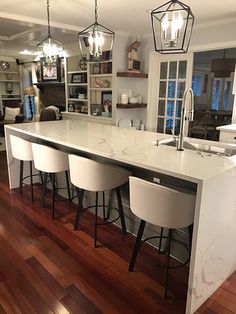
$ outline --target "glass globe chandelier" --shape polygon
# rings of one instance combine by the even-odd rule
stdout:
[[[37,45],[38,51],[38,55],[41,59],[43,64],[46,65],[51,65],[56,63],[58,58],[63,56],[63,44],[59,41],[52,37],[51,32],[50,23],[49,0],[47,0],[47,10],[48,30],[48,36],[42,41]]]

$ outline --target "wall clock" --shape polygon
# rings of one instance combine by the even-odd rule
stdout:
[[[10,68],[10,64],[9,63],[5,61],[1,61],[1,65],[2,69],[6,70]]]

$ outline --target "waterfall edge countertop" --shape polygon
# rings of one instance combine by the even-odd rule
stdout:
[[[156,140],[165,137],[169,135],[130,129],[124,129],[113,126],[78,120],[63,120],[59,121],[38,122],[23,124],[13,124],[6,127],[26,135],[32,136],[49,141],[85,152],[93,154],[113,160],[172,176],[182,179],[197,183],[208,178],[233,167],[236,165],[236,160],[235,156],[229,157],[220,156],[216,155],[204,154],[204,158],[195,151],[186,149],[183,151],[177,151],[175,147],[171,147],[166,145],[157,146],[153,145]]]
[[[9,182],[11,188],[18,187],[19,183],[18,177],[19,165],[12,157],[9,138],[12,133],[22,137],[51,142],[68,151],[74,149],[79,153],[85,153],[101,157],[107,161],[116,163],[120,162],[125,166],[136,166],[148,171],[149,170],[185,180],[196,184],[196,201],[192,245],[187,296],[186,314],[195,313],[198,308],[236,269],[236,246],[232,246],[232,239],[236,239],[236,195],[235,191],[236,181],[236,163],[235,156],[229,157],[218,155],[212,155],[208,153],[199,153],[193,150],[177,151],[175,147],[164,145],[156,147],[153,143],[168,135],[151,132],[138,131],[131,129],[123,129],[111,126],[78,120],[64,120],[58,121],[28,123],[7,125],[5,129],[8,162]],[[200,143],[210,144],[205,141],[201,140]],[[194,143],[193,138],[190,143]]]

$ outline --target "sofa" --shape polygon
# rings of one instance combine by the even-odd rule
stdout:
[[[23,114],[22,113],[23,111],[22,104],[11,104],[13,105],[4,106],[3,108],[3,112],[4,113],[0,114],[0,133],[3,137],[4,135],[4,126],[8,124],[19,123],[23,122],[25,118]]]

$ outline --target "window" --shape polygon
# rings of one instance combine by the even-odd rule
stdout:
[[[202,83],[203,79],[202,75],[194,74],[193,73],[192,84],[192,88],[194,96],[201,96],[202,90]]]
[[[214,78],[213,80],[212,97],[212,108],[213,110],[217,110],[218,111],[220,107],[220,102],[221,86],[221,79],[218,79]]]
[[[223,110],[227,111],[232,110],[232,103],[231,99],[232,89],[232,79],[230,78],[214,78],[213,80],[212,93],[212,104],[211,108],[218,111]]]

